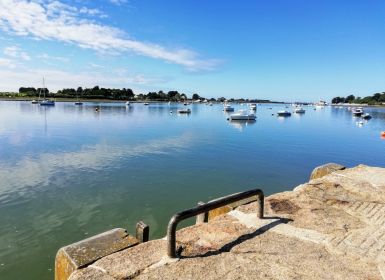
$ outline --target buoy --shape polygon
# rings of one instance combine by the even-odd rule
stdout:
[[[381,133],[381,137],[384,137],[385,139],[385,131],[382,131]]]

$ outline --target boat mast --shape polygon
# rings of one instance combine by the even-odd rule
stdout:
[[[43,75],[43,89],[42,89],[44,92],[44,101],[46,99],[45,94],[45,80]]]

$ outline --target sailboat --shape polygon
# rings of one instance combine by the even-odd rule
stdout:
[[[55,105],[55,101],[47,99],[46,100],[45,94],[46,90],[44,76],[43,78],[43,88],[40,90],[43,90],[44,97],[42,101],[40,102],[40,106],[53,106]]]
[[[80,89],[76,90],[76,102],[73,104],[78,105],[83,105],[83,102],[79,101],[79,91],[78,90]]]

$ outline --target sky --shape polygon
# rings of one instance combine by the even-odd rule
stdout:
[[[329,100],[333,97],[350,95],[363,96],[385,91],[385,1],[369,0],[239,0],[235,1],[225,0],[198,1],[194,0],[70,0],[0,0],[0,91],[17,91],[22,86],[41,87],[44,76],[47,88],[54,92],[63,88],[91,87],[96,86],[111,88],[132,88],[136,94],[162,90],[177,90],[191,96],[194,92],[204,97],[255,98],[285,101],[308,101]]]

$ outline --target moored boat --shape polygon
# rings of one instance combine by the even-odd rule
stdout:
[[[252,110],[256,111],[257,109],[257,105],[255,103],[251,103],[250,106],[250,110]]]
[[[280,110],[282,111],[278,111],[277,114],[279,116],[285,117],[290,116],[291,116],[291,113],[290,112],[285,110]]]
[[[249,113],[245,110],[239,110],[238,112],[230,115],[228,119],[228,120],[232,121],[239,120],[254,120],[256,119],[256,115],[253,113]]]
[[[178,109],[177,112],[181,114],[190,114],[191,112],[192,111],[188,108],[186,109]]]
[[[55,105],[55,101],[46,99],[44,99],[40,102],[40,106],[53,106]]]
[[[355,116],[362,116],[363,114],[364,113],[362,108],[360,107],[356,108],[355,107],[352,111],[352,114]]]
[[[224,110],[226,112],[233,112],[234,110],[234,108],[229,104],[225,104],[224,107],[223,111]]]
[[[301,107],[297,107],[294,109],[294,113],[301,114],[305,113],[305,109],[304,109]]]
[[[362,115],[362,118],[366,120],[373,118],[372,117],[370,114],[366,113]]]
[[[43,99],[40,103],[40,106],[53,106],[55,105],[55,101],[53,100],[46,99],[45,96],[46,91],[48,91],[45,86],[45,81],[43,76],[43,88],[39,91],[41,92],[42,89],[43,91],[43,95],[44,95]],[[40,93],[39,94],[40,97]]]

